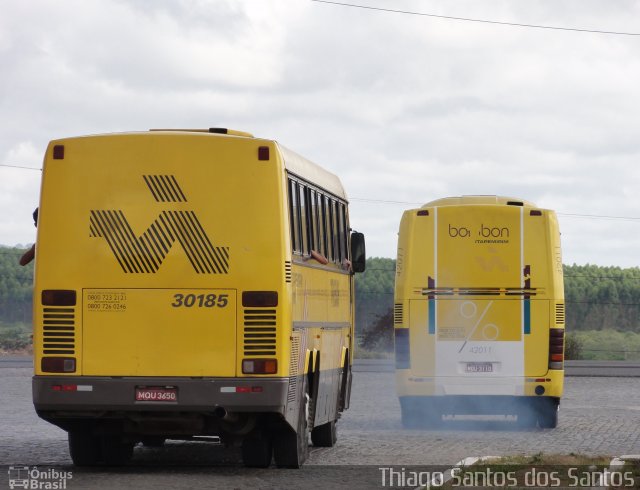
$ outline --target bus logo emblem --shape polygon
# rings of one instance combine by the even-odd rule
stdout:
[[[214,246],[201,224],[194,211],[163,210],[160,214],[141,236],[136,236],[122,210],[90,210],[90,237],[105,239],[122,269],[126,273],[156,273],[175,242],[178,242],[196,273],[209,274],[227,274],[229,270],[229,246]],[[145,175],[143,178],[156,202],[189,202],[174,176],[164,175]]]

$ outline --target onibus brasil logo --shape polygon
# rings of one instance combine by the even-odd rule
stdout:
[[[67,481],[73,478],[72,472],[59,470],[54,468],[40,469],[36,466],[32,467],[26,466],[15,466],[9,466],[8,472],[9,484],[9,489],[17,489],[21,488],[26,489],[59,490],[63,490],[67,488]]]
[[[202,226],[195,212],[190,210],[163,210],[142,235],[138,236],[134,233],[123,210],[90,210],[90,237],[105,239],[122,269],[126,273],[156,273],[175,242],[177,241],[196,272],[204,274],[227,274],[229,270],[229,246],[215,246]],[[167,203],[187,203],[187,197],[173,175],[144,175],[143,179],[156,202]]]

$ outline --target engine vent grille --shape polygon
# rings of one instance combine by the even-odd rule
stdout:
[[[563,303],[559,303],[555,305],[555,317],[556,325],[564,325],[565,323],[565,304]]]
[[[43,354],[75,354],[75,308],[69,307],[45,307],[43,310],[43,334],[42,338]]]
[[[244,356],[267,356],[276,354],[276,309],[271,309],[253,308],[244,310]]]
[[[285,280],[287,283],[291,283],[292,279],[292,265],[291,261],[285,261]]]
[[[300,340],[300,335],[294,335],[292,338],[289,372],[289,384],[287,396],[287,402],[291,403],[295,402],[296,398],[299,369],[298,370],[299,362]]]
[[[394,324],[397,325],[402,325],[403,323],[403,305],[400,303],[394,305]]]

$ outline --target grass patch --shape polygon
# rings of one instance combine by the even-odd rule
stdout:
[[[590,360],[632,360],[636,361],[640,360],[640,333],[628,331],[625,332],[608,329],[603,330],[581,331],[571,332],[571,334],[577,341],[580,345],[580,352],[579,359]]]
[[[0,355],[5,354],[32,354],[32,333],[31,326],[24,323],[8,323],[0,322]]]

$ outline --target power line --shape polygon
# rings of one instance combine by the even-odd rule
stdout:
[[[600,219],[621,220],[636,221],[640,220],[640,217],[618,216],[596,215],[585,214],[563,213],[558,212],[557,215],[561,216],[582,218],[593,219]]]
[[[311,0],[312,2],[329,4],[338,6],[371,10],[394,13],[428,17],[450,20],[490,24],[515,27],[533,28],[537,29],[554,30],[611,35],[636,36],[640,36],[640,33],[625,32],[619,31],[611,31],[566,27],[541,25],[510,22],[452,16],[443,15],[421,12],[392,9],[362,5],[324,0]]]
[[[355,198],[351,197],[348,201],[368,202],[372,203],[393,204],[398,204],[416,206],[421,206],[425,203],[419,202],[410,202],[404,201],[386,200],[366,198]]]
[[[596,306],[625,306],[636,307],[640,306],[640,303],[633,303],[611,302],[585,301],[581,301],[565,300],[564,303],[567,304],[580,304]],[[395,292],[380,292],[361,290],[356,287],[356,294],[371,295],[393,295]]]
[[[575,218],[596,219],[621,220],[632,221],[640,221],[640,217],[626,216],[599,215],[591,214],[565,213],[561,212],[555,212],[559,216]],[[389,204],[398,204],[414,206],[421,206],[425,203],[403,201],[385,200],[368,198],[350,197],[349,201],[372,203]]]
[[[570,213],[565,213],[557,212],[556,214],[560,216],[565,216],[581,218],[598,219],[630,220],[635,221],[640,220],[640,217],[620,216],[598,215]],[[387,200],[367,198],[363,198],[351,197],[349,201],[388,204],[393,204],[417,206],[421,206],[425,203],[421,202],[402,201],[394,200]],[[42,171],[42,169],[33,167],[17,165],[4,164],[0,164],[0,166],[4,167],[21,169]],[[314,1],[321,1],[319,0],[311,0]]]
[[[0,166],[5,167],[22,169],[35,170],[41,171],[42,170],[41,168],[37,168],[25,166],[16,165],[4,164],[0,164]]]
[[[605,302],[589,301],[585,301],[565,300],[564,302],[567,304],[577,304],[594,305],[603,306],[601,305],[612,306],[631,306],[633,307],[640,306],[640,303],[634,303],[612,302]]]
[[[595,219],[621,220],[634,221],[640,221],[640,217],[624,216],[597,215],[589,214],[565,213],[557,212],[555,213],[559,216],[563,216],[576,218]],[[392,204],[416,206],[421,206],[425,203],[419,202],[375,199],[369,198],[363,198],[351,197],[349,201],[386,204]],[[13,168],[42,171],[42,168],[37,168],[25,166],[4,164],[0,164],[0,166]],[[310,0],[313,1],[322,1],[320,0]]]
[[[563,278],[583,278],[600,280],[607,279],[640,279],[640,277],[628,277],[624,275],[626,274],[622,273],[618,275],[600,276],[581,274],[563,274]],[[396,269],[390,268],[367,268],[364,272],[366,275],[366,272],[373,271],[396,272]],[[627,270],[626,268],[621,270]]]

